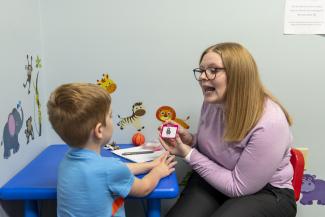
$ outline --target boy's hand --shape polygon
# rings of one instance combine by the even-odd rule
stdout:
[[[129,195],[140,197],[143,197],[149,194],[155,187],[159,182],[161,178],[163,178],[169,175],[175,170],[174,166],[176,165],[175,156],[173,155],[169,155],[169,152],[164,152],[161,157],[157,158],[155,161],[157,164],[152,170],[141,179],[140,179],[136,177],[133,184],[130,192]]]
[[[154,160],[150,162],[151,166],[151,169],[159,165],[163,160],[165,156],[166,153],[168,157],[169,153],[170,152],[166,152],[164,153],[160,156]],[[174,160],[175,156],[174,156],[169,156],[172,157]]]
[[[174,171],[175,171],[175,168],[174,168],[177,163],[177,161],[175,161],[175,156],[173,155],[169,155],[169,152],[166,152],[163,154],[158,158],[154,160],[157,164],[152,170],[156,172],[160,177],[161,178],[165,177],[169,175]]]

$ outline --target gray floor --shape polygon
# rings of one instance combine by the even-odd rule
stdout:
[[[0,200],[0,217],[20,217],[24,216],[23,213],[23,201],[4,201]]]
[[[0,203],[0,217],[8,217],[8,216],[4,210],[3,209]]]

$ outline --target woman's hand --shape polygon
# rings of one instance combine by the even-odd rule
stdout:
[[[177,131],[182,142],[187,145],[191,146],[192,144],[193,137],[191,133],[189,133],[189,131],[185,129],[177,123],[171,120],[169,120],[163,123],[164,124],[170,124],[177,125],[178,127],[178,131]],[[159,133],[161,130],[162,125],[158,127],[158,128]]]
[[[191,149],[191,147],[186,144],[183,143],[181,139],[179,134],[177,134],[175,138],[176,139],[164,138],[159,137],[159,140],[160,142],[168,152],[174,155],[176,155],[184,158],[190,151]]]

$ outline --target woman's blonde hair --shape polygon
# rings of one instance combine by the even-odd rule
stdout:
[[[108,114],[111,103],[111,98],[108,92],[99,86],[94,84],[84,83],[70,83],[68,84],[64,84],[55,89],[51,94],[47,104],[48,112],[48,116],[53,128],[63,141],[73,147],[81,147],[86,143],[89,138],[91,130],[95,128],[98,123],[102,123],[103,126],[106,126],[106,118]]]
[[[269,98],[280,106],[284,113],[290,126],[292,124],[292,120],[289,114],[286,110],[274,96],[265,89],[261,82],[257,66],[254,59],[247,49],[237,43],[221,43],[209,47],[203,52],[200,59],[200,63],[207,52],[214,52],[220,55],[224,65],[227,78],[227,84],[225,96],[225,116],[226,126],[224,136],[225,141],[234,142],[242,140],[257,123],[263,114],[264,109],[264,105],[266,98]]]

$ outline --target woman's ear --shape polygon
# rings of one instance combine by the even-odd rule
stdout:
[[[104,138],[103,137],[103,127],[102,123],[97,123],[94,129],[94,134],[95,138],[100,139]]]

